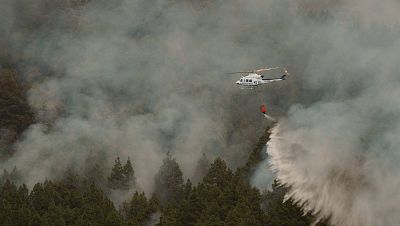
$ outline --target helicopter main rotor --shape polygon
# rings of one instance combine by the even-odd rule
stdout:
[[[287,72],[286,68],[282,67],[273,67],[269,68],[266,68],[258,69],[251,71],[245,71],[231,72],[226,74],[249,74],[253,73],[256,74],[266,71],[281,69],[283,69],[284,73],[284,74],[289,75],[288,70]]]

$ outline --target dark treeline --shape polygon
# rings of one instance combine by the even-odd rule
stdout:
[[[127,200],[119,206],[115,206],[111,200],[106,195],[108,191],[101,190],[92,180],[84,179],[75,174],[70,174],[60,181],[47,181],[35,184],[30,191],[25,185],[17,186],[13,183],[18,173],[15,168],[12,173],[5,171],[0,181],[0,225],[272,225],[277,226],[281,225],[292,226],[310,225],[314,220],[311,215],[304,215],[300,208],[293,204],[291,200],[283,202],[286,189],[274,182],[272,189],[261,192],[249,184],[243,168],[239,169],[234,172],[228,168],[224,160],[218,158],[208,165],[204,176],[195,186],[190,180],[184,181],[182,172],[176,160],[168,154],[154,179],[155,187],[155,193],[148,197],[142,192],[136,192]],[[108,187],[112,190],[121,190],[128,189],[135,184],[134,173],[130,159],[124,166],[118,157],[108,179]],[[204,170],[205,160],[201,159],[198,164],[203,166],[198,169]]]

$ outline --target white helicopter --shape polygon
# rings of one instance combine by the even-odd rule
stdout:
[[[241,89],[253,89],[259,86],[260,85],[274,82],[283,81],[285,80],[285,77],[289,75],[288,71],[285,68],[281,67],[274,67],[272,68],[264,68],[251,71],[241,72],[237,72],[227,73],[230,74],[247,74],[246,76],[242,76],[236,83]],[[278,70],[276,69],[281,69],[283,70],[283,74],[281,77],[277,78],[264,78],[264,75],[261,74],[261,72],[273,70]]]

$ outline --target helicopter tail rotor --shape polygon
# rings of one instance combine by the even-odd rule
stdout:
[[[289,75],[289,74],[286,68],[283,68],[284,72],[284,75],[287,75],[285,76]]]

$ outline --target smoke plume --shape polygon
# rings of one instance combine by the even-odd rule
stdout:
[[[1,0],[0,46],[6,46],[22,77],[31,84],[28,101],[35,111],[36,123],[30,127],[16,145],[17,151],[12,158],[2,164],[0,168],[17,166],[29,184],[46,179],[59,178],[68,168],[83,169],[88,157],[94,153],[109,167],[117,155],[124,159],[131,157],[137,180],[142,189],[149,192],[153,191],[153,179],[166,152],[170,151],[180,164],[185,177],[192,178],[197,160],[205,153],[210,157],[222,156],[232,168],[244,164],[254,143],[267,122],[259,112],[259,105],[266,104],[271,116],[281,118],[269,145],[270,162],[280,181],[290,187],[289,196],[322,217],[330,217],[335,225],[398,225],[399,194],[399,138],[400,132],[399,108],[400,81],[398,60],[400,51],[398,1],[388,0],[382,2],[354,0],[306,0],[198,1],[148,0],[91,1]],[[234,82],[237,78],[222,75],[227,72],[256,69],[269,66],[285,66],[291,74],[285,82],[268,85],[255,92],[235,89]],[[252,180],[258,185],[265,185],[270,176],[263,177],[263,171]]]
[[[310,51],[307,60],[302,85],[307,95],[314,94],[315,98],[297,99],[298,103],[291,106],[285,118],[281,118],[279,125],[275,127],[268,146],[269,162],[279,181],[290,188],[287,198],[293,198],[300,206],[322,218],[330,218],[332,224],[348,226],[368,226],[399,225],[400,219],[398,213],[400,197],[397,193],[400,183],[398,162],[400,158],[400,142],[398,138],[400,134],[400,91],[399,66],[396,62],[399,57],[399,42],[396,37],[399,33],[399,16],[390,13],[393,8],[399,6],[397,2],[386,1],[378,5],[370,1],[351,1],[338,5],[328,23],[323,26],[318,22],[310,26],[299,26],[299,29],[305,29],[312,33],[306,36],[311,40],[300,46]],[[380,8],[379,17],[369,17]]]
[[[24,181],[30,185],[45,179],[61,178],[67,168],[83,171],[88,158],[95,156],[108,169],[117,156],[132,158],[138,186],[150,193],[153,188],[153,178],[168,150],[177,159],[186,178],[193,177],[195,164],[204,152],[213,157],[222,156],[233,168],[244,164],[251,148],[263,126],[258,110],[259,104],[251,92],[243,93],[234,86],[235,78],[224,75],[230,71],[265,66],[265,59],[259,57],[264,50],[258,49],[246,36],[246,31],[240,31],[242,24],[233,15],[245,15],[250,9],[242,9],[241,3],[230,4],[216,3],[210,6],[193,3],[178,3],[171,1],[116,1],[112,3],[105,1],[81,1],[82,5],[74,5],[72,1],[17,1],[1,0],[6,20],[1,25],[4,30],[1,39],[11,50],[11,55],[22,77],[32,85],[28,93],[29,102],[35,112],[37,122],[28,129],[16,145],[17,153],[1,166],[9,169],[15,165],[22,172]]]

